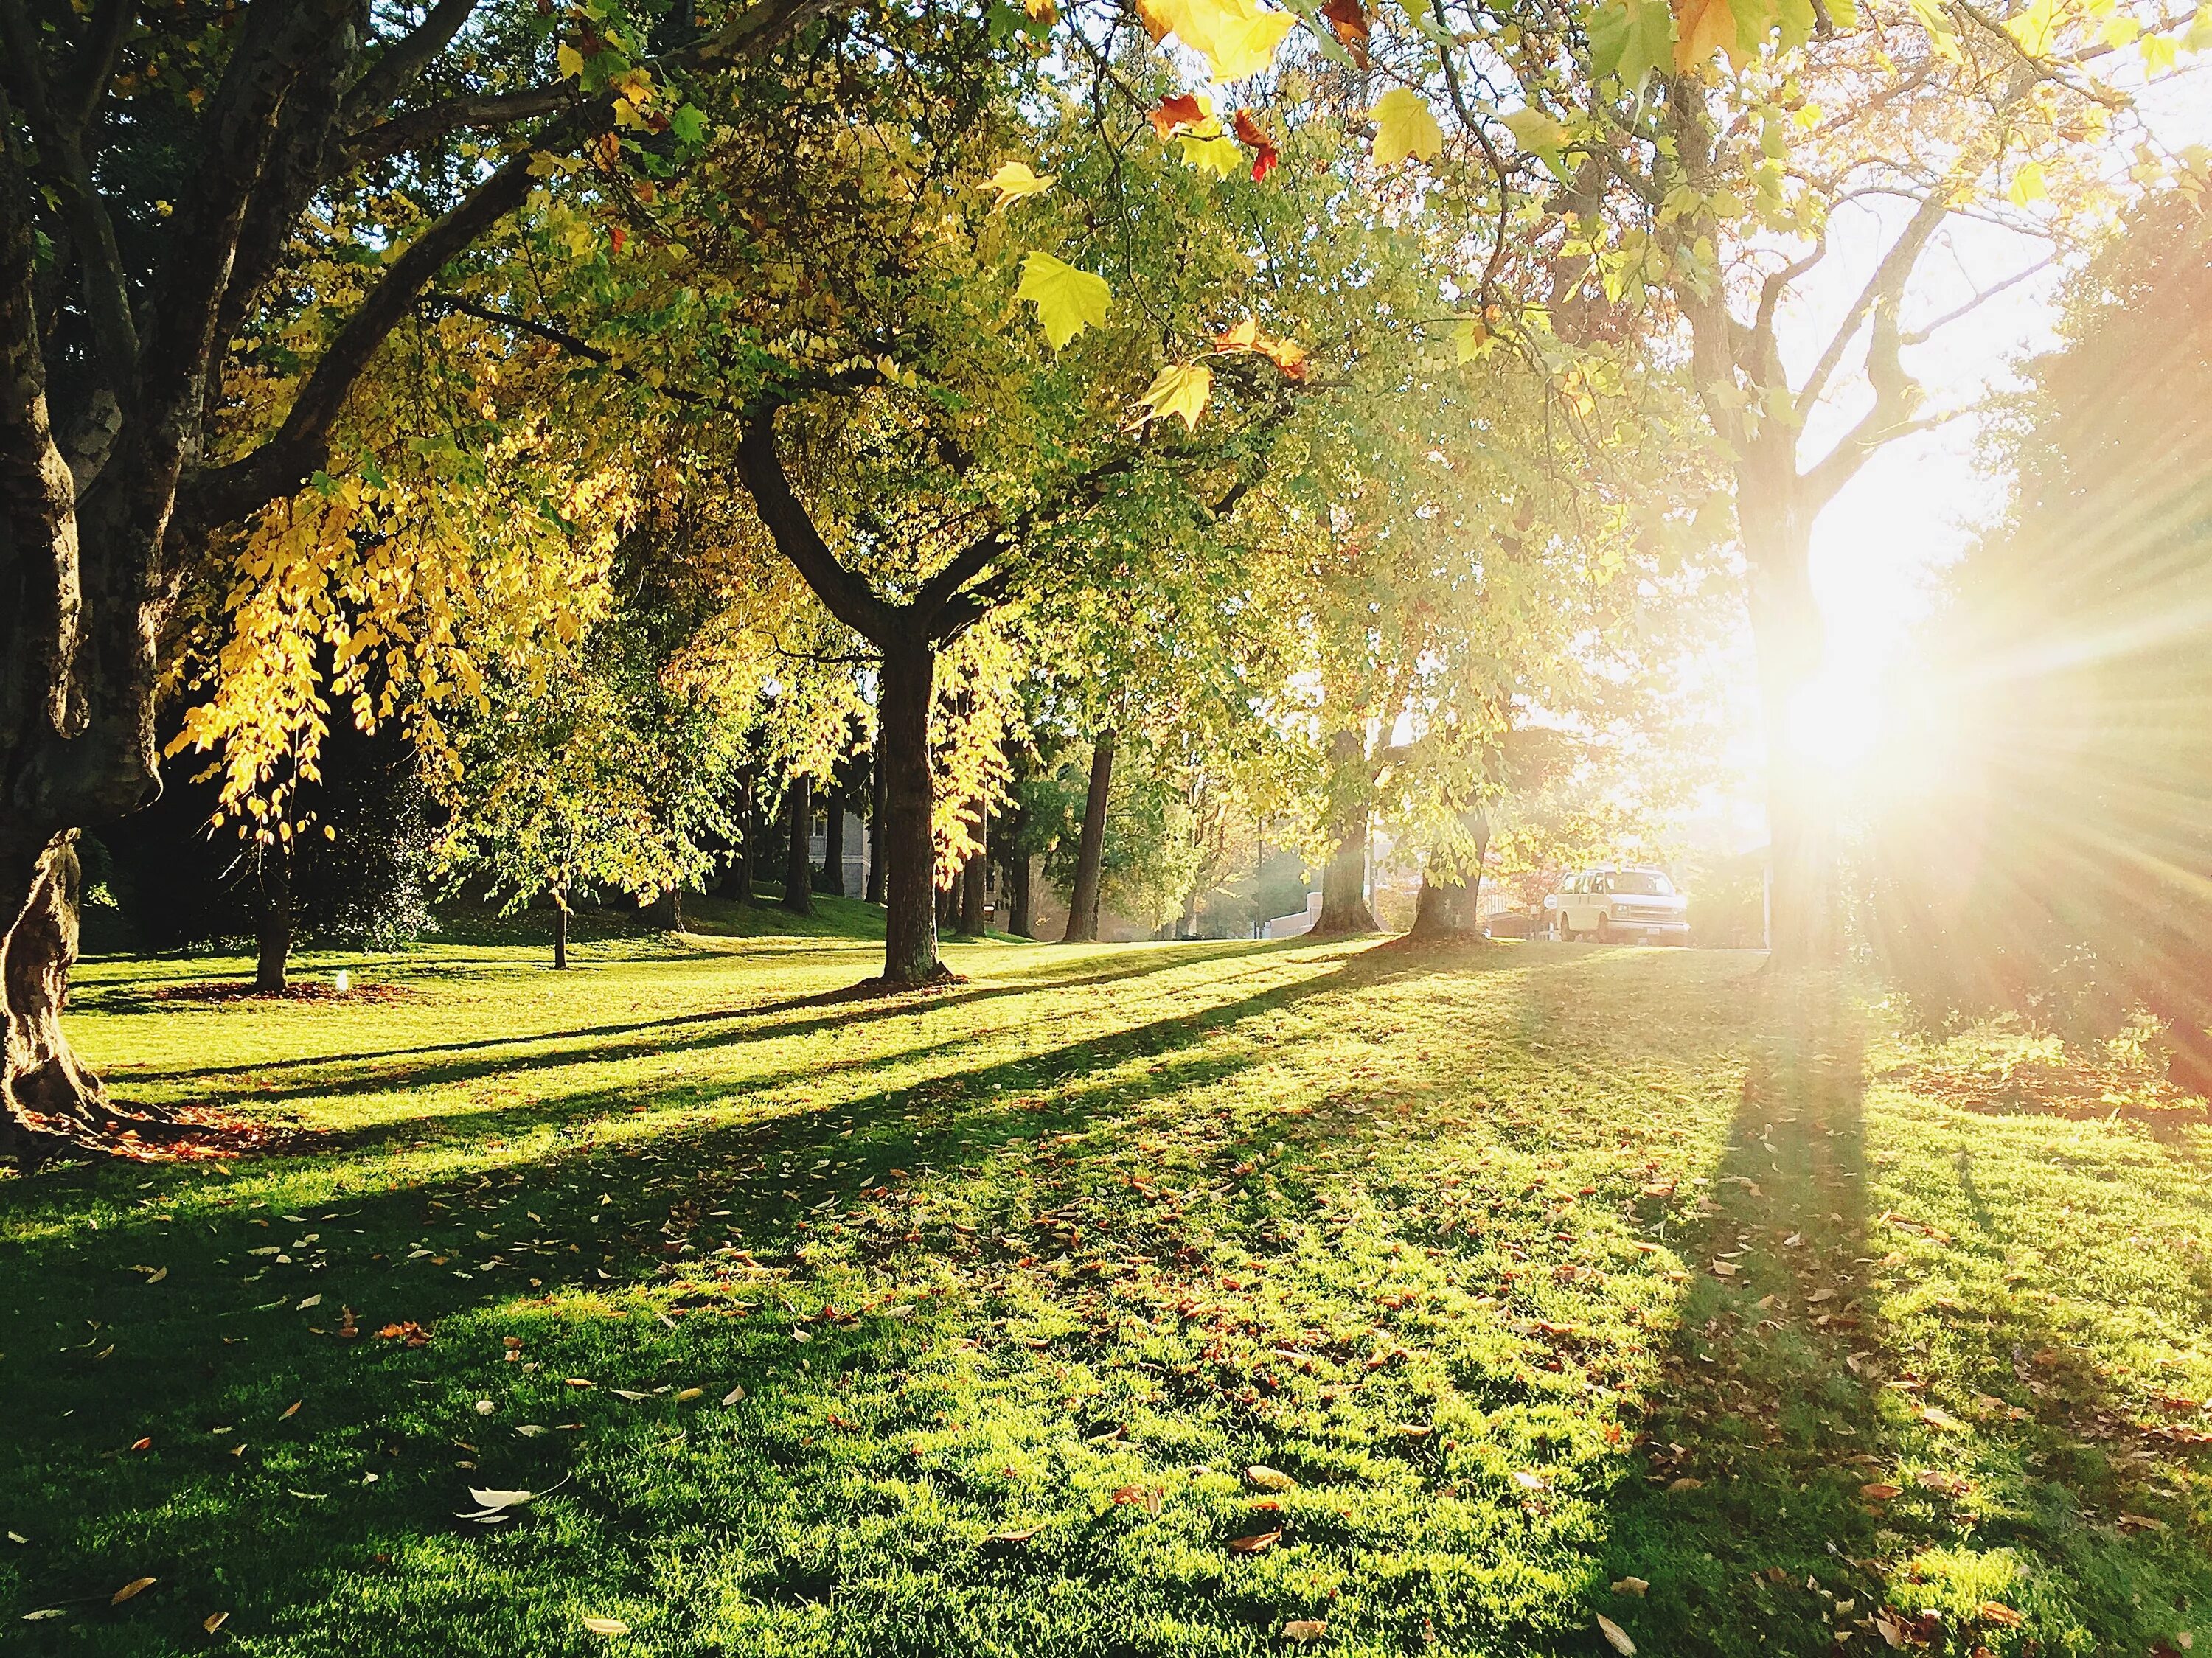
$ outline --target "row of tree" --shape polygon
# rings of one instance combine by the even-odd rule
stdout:
[[[645,895],[702,878],[741,755],[819,779],[860,726],[879,769],[890,984],[936,977],[935,896],[975,850],[1017,714],[1190,754],[1249,801],[1315,788],[1342,921],[1350,847],[1379,808],[1461,889],[1518,730],[1569,732],[1601,753],[1741,556],[1771,729],[1820,655],[1806,568],[1811,521],[1872,452],[1922,421],[1904,352],[1981,293],[1908,319],[1912,287],[1961,216],[2001,222],[2039,250],[2099,217],[2120,186],[2103,163],[2139,83],[2206,30],[2108,0],[1851,8],[1773,0],[1330,5],[1310,15],[1241,0],[844,3],[841,0],[264,1],[210,15],[115,1],[5,0],[0,116],[0,893],[8,1035],[1,1133],[112,1114],[58,1023],[74,946],[77,835],[144,807],[158,787],[166,708],[186,703],[172,750],[215,768],[226,828],[269,847],[317,830],[299,809],[334,724],[403,726],[459,856],[619,844],[610,881]],[[1780,951],[1802,960],[1823,933],[1821,837],[1778,741],[1768,774]],[[1831,217],[1875,203],[1884,234],[1808,368],[1780,343],[1793,288],[1826,269]],[[1859,398],[1839,440],[1808,461],[1802,437],[1835,394]],[[1260,763],[1289,734],[1317,759],[1308,774]]]

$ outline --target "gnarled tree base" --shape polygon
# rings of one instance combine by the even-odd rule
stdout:
[[[0,947],[0,1013],[4,1013],[4,1062],[0,1062],[0,1154],[28,1167],[70,1145],[95,1146],[124,1129],[161,1120],[137,1118],[114,1107],[99,1079],[76,1058],[60,1025],[70,970],[77,958],[80,870],[75,849],[76,831],[68,831],[27,854],[9,859],[5,900],[13,906],[11,920]]]

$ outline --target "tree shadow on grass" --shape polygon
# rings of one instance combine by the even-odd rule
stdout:
[[[1774,983],[1762,1041],[1745,1079],[1723,1159],[1677,1242],[1693,1279],[1650,1392],[1636,1475],[1617,1492],[1604,1577],[1649,1581],[1649,1596],[1597,1589],[1596,1600],[1647,1652],[1823,1654],[1844,1649],[2014,1654],[2040,1650],[2013,1613],[2026,1606],[2064,1649],[2145,1652],[2169,1625],[2175,1584],[2205,1578],[2200,1563],[2176,1578],[2153,1565],[2150,1546],[2112,1522],[2142,1485],[2085,1438],[2130,1436],[2102,1371],[2077,1357],[2041,1302],[2008,1299],[2001,1314],[1939,1300],[1948,1322],[1939,1356],[1884,1322],[1905,1236],[1933,1230],[1907,1216],[1869,1215],[1859,1017],[1842,985],[1815,979]],[[1984,1229],[1999,1225],[1961,1151],[1962,1199]]]
[[[330,1171],[336,1199],[216,1207],[167,1222],[183,1187],[211,1187],[219,1176],[161,1171],[137,1194],[117,1173],[17,1189],[56,1224],[21,1228],[0,1297],[12,1349],[7,1407],[16,1427],[0,1452],[9,1524],[34,1540],[0,1559],[0,1612],[64,1607],[68,1618],[21,1625],[24,1652],[181,1649],[210,1611],[231,1612],[238,1632],[283,1634],[300,1650],[474,1650],[468,1629],[505,1572],[556,1555],[560,1581],[610,1601],[647,1590],[665,1540],[726,1523],[732,1486],[680,1467],[650,1491],[621,1483],[690,1435],[751,1466],[733,1487],[775,1548],[753,1564],[748,1594],[793,1606],[827,1595],[841,1569],[817,1530],[778,1531],[770,1509],[864,1522],[882,1497],[823,1486],[908,1478],[911,1452],[890,1436],[942,1422],[883,1423],[848,1467],[836,1394],[851,1378],[902,1370],[936,1342],[933,1308],[825,1311],[854,1286],[816,1278],[810,1241],[862,1220],[915,1272],[1015,1246],[993,1235],[1010,1217],[915,1210],[903,1169],[965,1171],[1007,1154],[1059,1158],[1101,1111],[1117,1119],[1155,1099],[1231,1080],[1266,1050],[1204,1051],[1224,1028],[1382,976],[1358,959],[1224,1004],[879,1095],[750,1121],[691,1126],[404,1187],[377,1181],[374,1150],[272,1161],[256,1174]],[[471,1486],[545,1491],[568,1479],[571,1497],[499,1537],[453,1518]],[[1035,1569],[977,1524],[964,1570],[973,1594]],[[1098,1536],[1070,1533],[1062,1567],[1109,1574],[1118,1510]],[[574,1638],[571,1611],[556,1607],[541,1633],[555,1647]],[[947,1489],[945,1499],[994,1512],[1005,1492]],[[115,1586],[146,1576],[157,1585],[122,1608],[106,1605]],[[374,1619],[377,1635],[319,1622],[331,1608]],[[97,1232],[79,1224],[88,1185],[109,1211]],[[562,1102],[560,1110],[605,1109],[613,1092]],[[1232,1164],[1249,1148],[1228,1138],[1215,1155]],[[656,1290],[645,1305],[598,1293]],[[734,1384],[750,1396],[728,1408],[714,1402]]]
[[[210,1090],[195,1100],[220,1106],[453,1084],[520,1071],[610,1062],[650,1054],[794,1038],[1031,993],[1041,987],[1095,987],[1139,979],[1236,954],[1275,954],[1266,946],[1242,945],[1181,956],[1151,955],[1134,963],[1072,977],[1026,973],[1002,975],[961,989],[856,1005],[836,1002],[833,993],[661,1017],[385,1049],[219,1066],[116,1070],[112,1080],[121,1089],[215,1078],[258,1078],[348,1066],[374,1067],[335,1079],[313,1077],[296,1084]],[[817,1008],[811,1016],[759,1024],[751,1021]],[[550,1053],[514,1053],[548,1043],[574,1044]],[[398,1063],[462,1054],[483,1056],[441,1063]]]

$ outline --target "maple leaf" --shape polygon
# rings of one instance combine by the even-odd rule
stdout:
[[[1057,175],[1037,175],[1025,162],[1010,161],[1001,166],[985,184],[985,187],[1000,192],[994,210],[1002,210],[1013,201],[1041,193],[1049,189],[1056,181]]]
[[[1212,370],[1202,364],[1167,364],[1161,368],[1139,401],[1146,411],[1134,423],[1140,427],[1152,418],[1176,414],[1185,420],[1187,430],[1193,431],[1210,398]]]
[[[1536,152],[1557,152],[1565,145],[1570,137],[1568,131],[1562,124],[1538,110],[1524,107],[1500,118],[1522,149]]]
[[[1270,137],[1249,110],[1240,107],[1233,117],[1233,128],[1237,140],[1255,151],[1250,175],[1255,182],[1262,180],[1278,164],[1278,151]]]
[[[1654,70],[1669,59],[1674,37],[1672,16],[1663,0],[1613,0],[1593,14],[1589,26],[1593,72],[1600,76],[1615,76],[1632,88],[1638,88]]]
[[[1086,327],[1103,324],[1111,302],[1111,289],[1103,279],[1068,264],[1047,253],[1034,251],[1024,257],[1016,299],[1033,302],[1037,307],[1039,321],[1052,348],[1060,349]]]
[[[1139,15],[1157,42],[1170,34],[1207,60],[1214,80],[1226,82],[1243,80],[1264,70],[1273,60],[1280,42],[1296,20],[1291,12],[1264,9],[1251,0],[1138,0]]]
[[[1183,161],[1194,168],[1212,173],[1220,177],[1227,177],[1243,166],[1243,155],[1238,146],[1230,138],[1221,136],[1183,136],[1178,141]]]
[[[1255,350],[1259,336],[1255,319],[1249,316],[1217,337],[1215,343],[1218,349],[1226,352]]]
[[[1367,48],[1370,33],[1369,23],[1359,0],[1329,0],[1321,9],[1321,15],[1328,24],[1340,43],[1346,46],[1359,66],[1364,68],[1368,62]]]
[[[1165,97],[1148,113],[1148,118],[1158,137],[1165,141],[1184,128],[1197,128],[1210,118],[1209,101],[1201,96],[1189,94],[1179,94]]]
[[[1674,60],[1676,69],[1687,73],[1710,59],[1716,50],[1723,53],[1732,67],[1741,69],[1749,58],[1740,46],[1738,21],[1729,0],[1673,0],[1676,29]]]
[[[1372,153],[1377,167],[1389,167],[1410,156],[1425,161],[1431,160],[1441,152],[1443,139],[1441,130],[1425,102],[1414,92],[1401,88],[1386,92],[1371,110],[1376,130]]]

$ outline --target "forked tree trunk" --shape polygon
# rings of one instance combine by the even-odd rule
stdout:
[[[289,956],[293,939],[294,920],[291,887],[291,847],[282,841],[260,848],[257,861],[258,890],[255,993],[264,995],[282,995],[287,991]]]
[[[1333,848],[1323,867],[1322,906],[1312,932],[1316,936],[1372,932],[1378,927],[1365,894],[1370,780],[1364,742],[1358,731],[1338,731],[1331,738],[1328,830]]]
[[[76,1057],[59,1023],[77,950],[79,865],[75,850],[76,831],[59,835],[33,856],[9,858],[0,867],[0,900],[12,920],[0,944],[0,986],[4,986],[4,1072],[0,1072],[0,1152],[29,1161],[48,1142],[19,1114],[30,1112],[53,1120],[53,1132],[99,1127],[116,1118],[101,1084]]]
[[[554,943],[554,969],[565,971],[568,967],[568,946],[569,912],[565,898],[556,895],[556,914]]]
[[[885,982],[897,986],[920,986],[947,976],[938,956],[933,826],[933,787],[928,741],[929,715],[935,662],[933,647],[925,641],[902,640],[884,644],[879,704],[880,759],[884,776],[882,817],[886,906]]]
[[[793,914],[811,915],[812,865],[810,853],[811,813],[811,780],[803,774],[793,777],[788,786],[786,811],[787,840],[782,908]]]
[[[1089,942],[1097,939],[1102,880],[1103,843],[1117,737],[1115,728],[1108,727],[1099,732],[1095,742],[1064,943]]]

